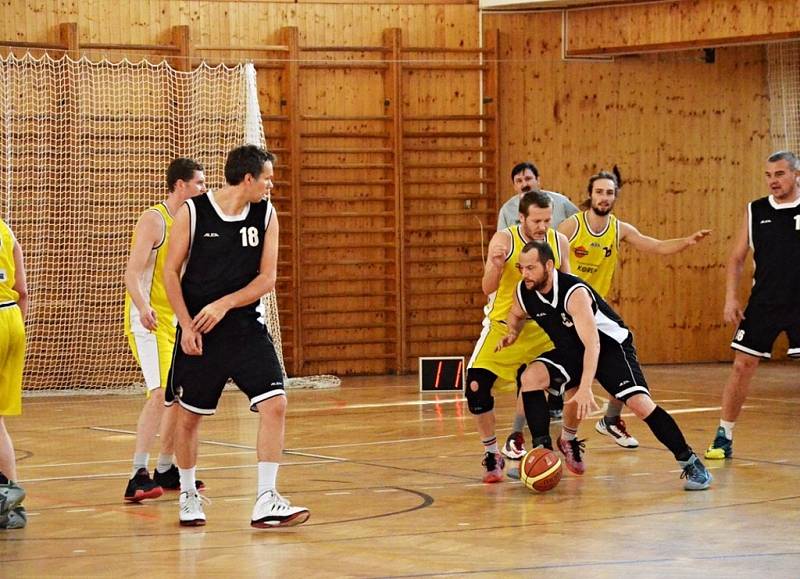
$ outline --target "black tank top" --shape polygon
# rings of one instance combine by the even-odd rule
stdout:
[[[191,219],[189,255],[182,281],[182,290],[189,314],[193,317],[206,305],[228,294],[238,291],[250,283],[259,273],[265,233],[274,210],[270,202],[266,200],[247,206],[241,215],[232,217],[223,214],[213,203],[213,193],[208,193],[185,201],[189,207]],[[230,310],[217,326],[220,330],[250,326],[255,323],[260,324],[259,300],[241,307]]]
[[[787,205],[776,205],[770,195],[752,202],[748,205],[749,239],[755,264],[754,281],[750,301],[763,304],[786,305],[796,303],[800,294],[800,200]]]
[[[553,288],[549,293],[543,294],[525,287],[524,281],[517,286],[517,297],[530,318],[542,327],[557,349],[575,349],[582,352],[584,347],[574,326],[573,319],[564,305],[576,289],[585,287],[590,293],[593,301],[592,307],[597,328],[601,338],[606,337],[618,343],[622,343],[630,336],[630,332],[616,312],[585,282],[579,277],[553,270]],[[602,348],[605,340],[600,339]]]

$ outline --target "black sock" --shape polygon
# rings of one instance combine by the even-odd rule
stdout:
[[[548,403],[544,391],[538,390],[536,391],[525,391],[521,393],[526,418],[535,446],[537,439],[541,439],[544,437],[549,437],[549,431],[550,417]]]
[[[647,417],[644,420],[658,440],[671,451],[677,460],[682,461],[688,460],[692,452],[675,420],[665,411],[660,406],[656,406],[655,410]]]
[[[0,473],[0,484],[7,484],[9,483],[9,479],[1,472]]]

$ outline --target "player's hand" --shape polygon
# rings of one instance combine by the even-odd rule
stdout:
[[[739,324],[744,318],[743,311],[737,299],[726,299],[723,312],[724,319],[726,323],[730,323]]]
[[[507,347],[511,345],[517,340],[518,334],[514,333],[508,333],[500,340],[495,349],[495,352],[498,352]]]
[[[702,229],[692,234],[686,238],[687,244],[689,246],[695,245],[707,237],[711,234],[711,229]]]
[[[140,321],[143,327],[149,331],[155,331],[157,328],[156,312],[148,306],[143,312],[140,312]]]
[[[199,333],[190,328],[181,328],[181,347],[185,354],[191,356],[198,356],[202,355],[202,334]]]
[[[209,333],[227,313],[228,309],[222,302],[222,300],[217,300],[207,305],[193,318],[192,327],[194,331],[202,333]]]
[[[507,249],[501,246],[495,246],[490,250],[489,257],[488,255],[490,261],[496,268],[501,269],[505,266],[506,257]]]
[[[573,404],[577,405],[577,417],[579,421],[585,418],[590,414],[600,409],[594,397],[591,387],[587,388],[579,388],[570,400],[566,401],[564,405]]]

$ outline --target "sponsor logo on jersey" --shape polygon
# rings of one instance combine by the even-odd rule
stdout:
[[[545,312],[539,312],[535,314],[535,317],[538,318],[546,316],[548,314]]]
[[[759,224],[767,224],[772,223],[771,219],[764,219],[760,221]]]
[[[570,328],[574,326],[573,322],[567,318],[566,314],[563,312],[561,312],[562,321],[563,325]]]
[[[576,256],[580,258],[582,257],[586,257],[589,253],[589,252],[585,247],[581,246],[573,247],[573,251]]]
[[[219,236],[219,234],[215,232],[207,232],[202,236],[205,238],[218,238]]]

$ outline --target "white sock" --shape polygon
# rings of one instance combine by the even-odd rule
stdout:
[[[182,493],[185,492],[196,491],[196,481],[195,476],[196,466],[187,469],[179,468],[180,478],[180,490]]]
[[[720,427],[724,428],[726,438],[729,440],[732,440],[732,431],[735,425],[735,422],[729,421],[720,420]]]
[[[266,462],[258,461],[258,492],[257,496],[261,496],[264,492],[276,489],[276,481],[279,463],[271,462]]]
[[[173,463],[173,455],[161,453],[158,457],[157,461],[156,470],[160,473],[164,473],[168,471],[171,467]]]
[[[135,453],[133,460],[133,470],[131,478],[135,477],[137,472],[141,467],[146,469],[149,461],[149,453]]]

